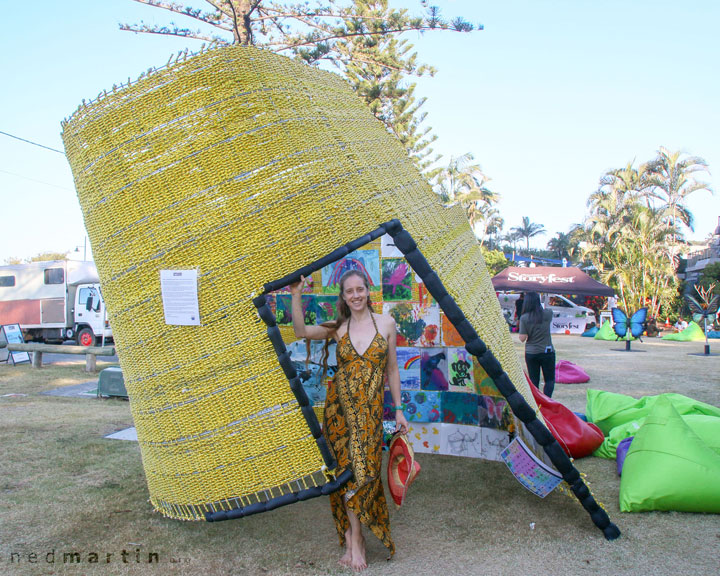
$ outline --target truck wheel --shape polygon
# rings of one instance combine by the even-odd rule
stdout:
[[[78,345],[89,347],[91,346],[95,346],[95,336],[90,328],[83,328],[78,331],[77,337],[77,341]]]

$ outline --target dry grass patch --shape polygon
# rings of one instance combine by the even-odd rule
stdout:
[[[212,524],[168,520],[151,510],[137,443],[106,440],[102,436],[132,425],[127,401],[45,396],[39,392],[92,379],[78,364],[33,370],[26,366],[0,366],[0,574],[98,574],[227,575],[349,574],[335,563],[340,553],[326,499],[317,499],[241,520]],[[543,501],[523,489],[501,463],[420,454],[423,471],[411,490],[407,506],[390,512],[397,553],[392,562],[385,562],[385,549],[368,534],[369,575],[506,574],[717,574],[720,570],[720,516],[676,513],[621,514],[618,509],[619,482],[614,462],[590,457],[575,463],[589,478],[592,491],[624,533],[618,541],[606,542],[576,501],[556,491]],[[591,387],[639,396],[674,391],[720,406],[720,357],[704,358],[688,356],[688,352],[702,351],[702,343],[635,342],[632,348],[646,352],[612,352],[623,345],[576,337],[556,337],[558,359],[569,359],[585,368],[593,379],[586,385],[557,385],[555,397],[575,411],[585,411],[585,390]],[[79,551],[82,565],[62,565],[62,552]],[[101,564],[87,564],[88,553],[98,553]],[[149,552],[158,553],[158,564],[146,564]],[[46,564],[45,555],[55,549],[55,564]],[[20,562],[10,562],[12,552],[21,554]],[[35,552],[37,565],[27,560]],[[124,564],[120,554],[129,551]],[[3,396],[17,392],[28,396]]]

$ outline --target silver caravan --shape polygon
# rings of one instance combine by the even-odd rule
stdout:
[[[102,339],[108,340],[112,338],[112,331],[107,320],[105,306],[100,292],[99,281],[94,263],[62,260],[0,266],[0,325],[19,324],[26,341],[59,342],[66,340],[75,340],[77,344],[86,346],[99,345]]]

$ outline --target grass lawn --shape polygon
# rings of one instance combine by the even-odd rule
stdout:
[[[40,370],[0,365],[0,574],[93,574],[222,575],[349,574],[335,563],[340,554],[327,500],[320,498],[244,519],[213,524],[168,520],[151,510],[137,443],[103,439],[104,435],[133,425],[127,401],[40,395],[42,391],[92,380],[80,364],[47,366]],[[406,506],[389,511],[398,554],[388,563],[384,549],[372,535],[367,535],[369,575],[652,574],[720,574],[720,515],[669,513],[620,514],[618,507],[619,482],[613,461],[589,457],[575,463],[587,475],[592,491],[624,534],[619,540],[608,543],[576,500],[556,491],[543,501],[526,491],[501,463],[419,454],[422,472],[411,489]],[[591,382],[583,385],[557,385],[555,397],[573,410],[584,412],[587,387],[639,396],[673,391],[720,407],[720,357],[689,356],[689,352],[702,352],[703,343],[673,343],[652,339],[632,344],[634,353],[616,351],[624,346],[575,336],[554,337],[559,359],[575,361],[591,375]],[[63,563],[63,553],[79,552],[81,565]],[[720,352],[720,341],[712,341],[714,350]],[[149,554],[156,554],[157,562],[148,563]]]

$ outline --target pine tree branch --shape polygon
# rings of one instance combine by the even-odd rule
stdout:
[[[204,12],[199,9],[193,9],[189,6],[186,7],[176,2],[169,2],[161,0],[132,0],[148,6],[160,8],[175,13],[190,17],[213,26],[221,27],[217,18],[217,15],[211,12]],[[214,2],[206,0],[221,13],[225,13],[221,9],[216,6]]]
[[[387,21],[387,17],[379,16],[352,14],[345,14],[341,12],[334,12],[327,9],[321,9],[314,11],[309,11],[299,10],[295,12],[286,12],[274,6],[264,8],[267,13],[275,12],[274,16],[282,18],[297,18],[302,17],[324,19],[334,19],[350,21],[362,20],[383,22]],[[442,24],[450,28],[449,24],[443,22]],[[297,6],[292,7],[297,9]]]
[[[329,41],[333,40],[363,36],[371,36],[369,37],[384,36],[390,34],[401,33],[409,31],[423,31],[432,29],[428,27],[422,27],[416,28],[410,27],[404,28],[400,27],[398,28],[390,29],[379,32],[361,32],[351,33],[331,34],[313,39],[307,39],[300,41],[274,42],[264,43],[263,45],[267,47],[285,46],[282,50],[302,47]]]
[[[177,28],[171,29],[159,26],[151,27],[143,24],[141,28],[136,25],[120,24],[120,30],[138,33],[143,33],[182,37],[195,39],[217,44],[228,45],[228,41],[218,36],[206,35],[199,30],[195,31],[188,29],[183,29]]]

